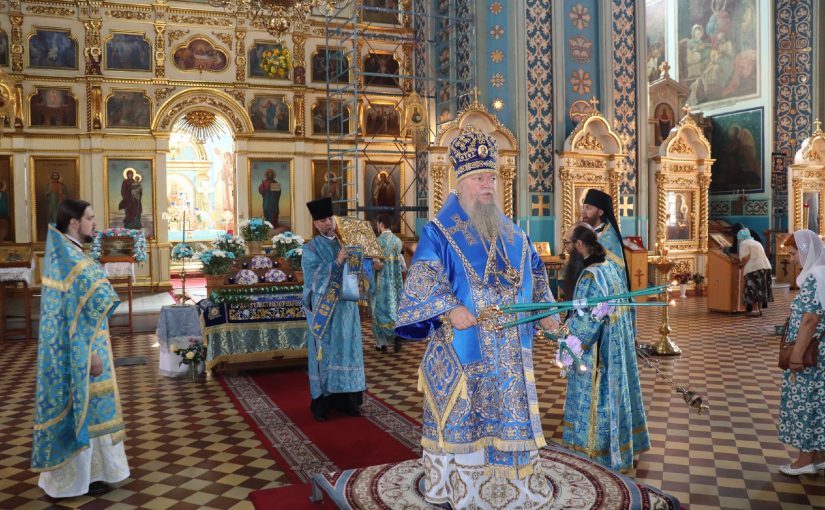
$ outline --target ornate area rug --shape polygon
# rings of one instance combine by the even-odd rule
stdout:
[[[556,444],[552,444],[540,451],[543,470],[554,487],[553,509],[572,509],[601,510],[612,509],[667,510],[680,508],[679,500],[610,470]],[[403,509],[407,510],[436,508],[425,501],[422,494],[423,482],[423,469],[418,459],[348,470],[327,475],[313,475],[312,480],[314,502],[327,497],[341,509],[386,510]]]

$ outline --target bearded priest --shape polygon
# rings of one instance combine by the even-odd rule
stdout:
[[[404,338],[429,340],[419,371],[419,388],[424,393],[423,434],[424,495],[428,502],[459,508],[542,508],[549,506],[554,490],[540,470],[538,450],[545,445],[537,399],[532,354],[536,323],[500,330],[505,318],[483,318],[481,312],[497,305],[536,302],[552,302],[546,271],[528,236],[498,209],[495,200],[497,187],[496,140],[469,126],[451,143],[449,155],[457,177],[457,191],[450,194],[435,219],[424,226],[407,278],[398,313],[395,333]],[[557,316],[541,319],[541,326],[550,330],[558,326]]]

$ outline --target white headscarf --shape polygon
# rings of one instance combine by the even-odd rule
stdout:
[[[817,234],[809,230],[805,229],[796,231],[793,235],[796,243],[802,270],[796,280],[797,285],[801,288],[807,277],[813,275],[816,281],[816,298],[822,306],[825,306],[825,246]]]

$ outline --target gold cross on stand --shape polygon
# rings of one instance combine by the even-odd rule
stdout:
[[[822,132],[821,128],[822,122],[817,118],[816,118],[814,123],[815,125],[815,129],[814,133],[817,134],[821,134]]]
[[[591,100],[587,102],[590,104],[591,108],[592,111],[597,112],[598,110],[599,101],[595,96],[591,98]]]

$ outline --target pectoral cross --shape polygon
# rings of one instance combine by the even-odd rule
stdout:
[[[457,214],[451,217],[455,225],[444,230],[452,237],[456,232],[460,232],[463,236],[468,245],[473,245],[477,243],[476,238],[470,230],[469,231],[470,222],[462,220]]]
[[[639,269],[637,269],[637,270],[634,274],[634,275],[637,279],[637,287],[642,288],[642,284],[641,277],[643,276],[643,272]]]

